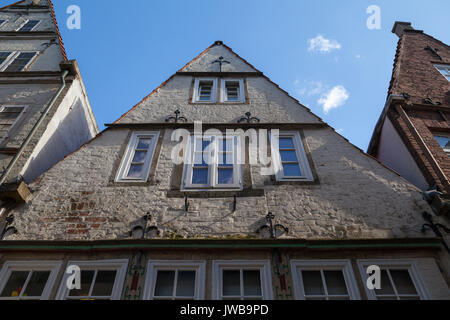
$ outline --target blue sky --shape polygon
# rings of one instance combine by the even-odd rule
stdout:
[[[449,13],[450,0],[420,0],[347,0],[343,1],[329,0],[302,1],[298,0],[221,0],[160,1],[138,0],[54,0],[55,10],[69,58],[78,60],[92,106],[100,128],[104,129],[104,124],[113,122],[184,65],[216,40],[222,40],[236,52],[269,77],[360,148],[366,150],[374,127],[385,102],[398,38],[390,32],[395,21],[410,21],[416,29],[422,30],[446,43],[450,43]],[[69,30],[66,26],[67,15],[66,10],[69,5],[78,5],[81,9],[81,30]],[[368,30],[366,22],[370,15],[365,12],[370,5],[377,5],[381,10],[381,30]]]

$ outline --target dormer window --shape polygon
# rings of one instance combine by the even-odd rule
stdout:
[[[195,103],[211,103],[216,102],[217,90],[217,79],[213,78],[204,78],[200,79],[196,79],[195,81],[193,101]]]
[[[222,94],[221,102],[245,102],[244,83],[243,79],[223,79],[222,82],[222,86],[221,90]]]
[[[434,65],[439,72],[449,81],[450,81],[450,65]]]
[[[40,23],[40,20],[28,20],[27,22],[20,27],[17,31],[25,32],[29,32],[34,30],[36,26]]]

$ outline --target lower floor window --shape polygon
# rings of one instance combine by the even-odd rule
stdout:
[[[205,273],[205,262],[185,261],[150,261],[147,268],[146,289],[144,293],[144,299],[163,300],[197,300],[204,299]]]
[[[269,262],[257,262],[253,261],[243,262],[216,261],[213,263],[214,277],[213,299],[224,300],[268,300],[272,299],[272,289]]]
[[[360,299],[358,291],[353,273],[351,269],[351,265],[349,261],[335,261],[331,260],[305,261],[295,260],[291,262],[293,273],[296,298],[303,300],[343,300]]]
[[[48,299],[56,277],[61,265],[61,262],[6,262],[0,273],[0,300],[46,300]]]
[[[424,300],[429,299],[429,294],[426,288],[418,270],[414,262],[410,261],[392,260],[374,260],[370,261],[366,260],[361,260],[358,263],[365,283],[368,278],[366,271],[369,266],[378,266],[381,272],[380,275],[381,285],[380,289],[376,289],[370,290],[365,286],[369,299],[384,300]]]
[[[72,261],[68,263],[68,266],[78,266],[81,271],[81,287],[69,290],[67,283],[68,274],[66,274],[61,284],[59,293],[58,295],[59,299],[72,300],[119,300],[125,278],[128,260],[112,260],[110,261]]]

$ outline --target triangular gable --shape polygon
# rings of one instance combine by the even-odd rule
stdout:
[[[282,89],[261,72],[237,54],[229,47],[224,44],[220,41],[217,41],[206,49],[196,57],[189,62],[176,73],[164,82],[136,105],[114,122],[114,124],[121,122],[127,122],[128,118],[138,107],[147,102],[154,94],[159,93],[161,89],[165,88],[168,83],[178,74],[186,72],[208,72],[217,73],[219,70],[219,63],[212,63],[222,56],[225,61],[231,62],[222,64],[222,72],[232,72],[253,73],[257,74],[268,81],[272,85],[276,87],[285,97],[285,98],[301,108],[299,112],[304,111],[308,122],[324,122],[321,118],[312,113],[310,109],[303,105],[296,99],[289,95],[289,93]]]

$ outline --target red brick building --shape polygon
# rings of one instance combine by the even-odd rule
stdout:
[[[448,215],[450,211],[449,197],[450,189],[450,121],[450,47],[444,43],[412,27],[410,23],[396,22],[392,31],[400,38],[395,59],[393,72],[386,104],[378,122],[367,152],[372,155],[399,173],[425,192],[430,191],[426,195],[438,215]],[[432,192],[436,190],[442,193]]]

